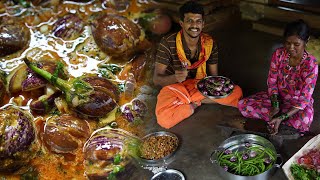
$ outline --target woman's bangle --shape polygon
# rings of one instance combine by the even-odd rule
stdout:
[[[271,103],[272,107],[277,108],[279,108],[279,101],[271,101]]]
[[[278,95],[276,94],[272,94],[271,97],[271,101],[278,101]]]
[[[283,121],[283,120],[287,120],[289,117],[287,113],[283,114],[278,117]]]

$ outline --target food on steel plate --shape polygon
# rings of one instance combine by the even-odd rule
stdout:
[[[145,138],[141,146],[141,157],[150,160],[155,160],[163,158],[169,155],[175,151],[178,147],[178,138],[173,136],[167,135],[157,135],[153,136],[150,136]]]
[[[246,143],[243,150],[234,149],[234,150],[227,149],[220,153],[218,157],[218,161],[220,166],[224,168],[224,170],[236,175],[247,176],[254,176],[264,172],[272,168],[274,163],[275,163],[276,157],[270,148],[259,146],[255,144]]]
[[[199,90],[204,96],[213,97],[224,97],[230,94],[232,91],[234,87],[234,85],[229,78],[224,77],[220,76],[210,76],[203,79],[198,82],[197,86]]]

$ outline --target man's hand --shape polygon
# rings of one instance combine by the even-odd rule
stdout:
[[[270,129],[269,129],[271,134],[274,135],[278,133],[278,130],[280,125],[282,121],[283,120],[279,118],[281,117],[276,117],[278,118],[274,118],[270,121],[268,123]]]
[[[176,70],[175,73],[175,77],[177,81],[177,82],[181,83],[181,82],[185,81],[188,75],[188,73],[187,69],[182,69],[184,70]]]

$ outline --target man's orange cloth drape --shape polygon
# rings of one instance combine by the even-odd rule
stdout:
[[[198,80],[193,79],[189,79],[181,83],[177,83],[172,85],[166,86],[162,89],[158,95],[158,100],[156,106],[156,111],[157,121],[159,125],[167,129],[172,127],[193,114],[194,110],[190,104],[193,103],[197,104],[199,107],[201,104],[201,100],[206,99],[198,90],[195,85]],[[216,103],[229,106],[237,107],[238,102],[242,96],[242,91],[240,87],[236,85],[232,93],[228,97],[219,99],[211,99]]]

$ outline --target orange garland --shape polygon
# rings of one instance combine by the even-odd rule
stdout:
[[[197,67],[196,79],[201,79],[207,76],[206,71],[206,62],[209,58],[212,50],[213,45],[213,41],[212,37],[206,34],[202,33],[201,34],[200,38],[201,42],[201,51],[199,55],[198,61],[192,64],[191,63],[186,57],[183,47],[182,42],[181,33],[182,35],[182,30],[177,33],[176,40],[177,54],[179,58],[179,59],[183,65],[185,64],[187,65],[187,69],[196,69]]]

